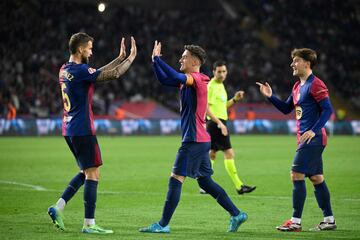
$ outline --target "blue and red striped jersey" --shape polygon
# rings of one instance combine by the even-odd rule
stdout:
[[[62,136],[76,136],[95,135],[95,130],[93,121],[92,102],[92,98],[94,90],[94,85],[98,76],[101,71],[91,68],[86,64],[77,64],[73,62],[66,62],[61,68],[59,72],[59,82],[61,89],[64,107],[62,126]]]
[[[182,83],[180,87],[181,105],[180,113],[181,117],[182,142],[210,142],[210,137],[206,130],[206,126],[205,121],[207,106],[207,96],[208,92],[207,85],[209,81],[209,77],[201,73],[190,73],[194,80],[193,86],[188,86]]]
[[[327,87],[322,80],[312,74],[308,78],[302,86],[298,80],[294,85],[292,91],[292,100],[295,108],[297,128],[297,139],[299,148],[306,146],[321,145],[325,146],[327,143],[327,139],[326,132],[324,127],[315,133],[315,137],[311,140],[309,144],[300,144],[300,137],[305,131],[311,130],[320,117],[321,112],[321,108],[319,102],[324,99],[329,97],[329,93]]]

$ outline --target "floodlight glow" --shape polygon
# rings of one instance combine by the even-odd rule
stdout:
[[[104,12],[106,7],[107,6],[103,3],[99,3],[98,6],[98,11],[100,12]]]

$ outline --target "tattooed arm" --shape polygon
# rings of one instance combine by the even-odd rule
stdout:
[[[121,76],[128,70],[131,65],[137,54],[137,51],[135,39],[131,36],[131,46],[130,55],[123,61],[119,64],[115,65],[111,70],[107,69],[107,65],[105,66],[106,68],[104,69],[99,69],[102,70],[98,77],[97,76],[96,82],[103,82],[117,79]]]
[[[104,66],[98,69],[102,71],[106,70],[110,70],[114,68],[118,65],[125,59],[126,55],[126,50],[124,40],[124,38],[122,38],[121,43],[120,51],[119,56],[109,63]]]

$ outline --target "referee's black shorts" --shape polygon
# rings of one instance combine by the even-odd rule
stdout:
[[[219,151],[218,150],[224,151],[228,149],[232,148],[230,141],[230,139],[229,132],[227,136],[225,136],[221,133],[221,129],[216,126],[218,125],[214,122],[210,120],[208,120],[206,124],[206,126],[207,130],[211,137],[211,150]],[[227,121],[225,120],[220,119],[225,126],[227,126]]]

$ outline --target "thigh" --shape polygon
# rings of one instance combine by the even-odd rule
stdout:
[[[96,136],[73,136],[75,137],[71,137],[71,140],[72,144],[77,156],[77,161],[79,166],[81,170],[83,170],[94,167],[98,167],[102,165],[102,161],[100,149],[97,140]]]
[[[189,149],[188,148],[188,144],[183,143],[179,149],[172,169],[172,173],[173,173],[180,176],[187,176],[186,169],[187,169],[188,159],[188,153]]]
[[[206,128],[211,138],[211,149],[215,151],[215,152],[219,150],[219,146],[217,145],[217,141],[219,133],[220,129],[218,128],[216,123],[212,121],[207,121],[206,126]]]
[[[71,137],[69,136],[64,136],[66,142],[69,148],[73,154],[75,158],[76,159],[77,159],[77,155],[74,148],[73,144],[71,140]]]
[[[189,143],[183,143],[178,152],[173,169],[173,173],[177,175],[183,176],[187,176],[192,178],[196,178],[204,176],[208,176],[212,175],[213,171],[212,172],[209,156],[210,143],[206,142],[207,143],[200,143],[193,142]]]
[[[310,147],[307,147],[298,149],[294,158],[294,159],[292,167],[292,171],[305,174],[307,177],[315,175],[319,175],[323,174],[322,151],[323,153],[324,147],[322,146],[314,146]]]
[[[200,148],[201,153],[198,158],[198,159],[196,160],[200,162],[198,174],[196,177],[196,178],[201,177],[210,176],[213,174],[213,170],[211,166],[210,158],[208,153],[210,149],[210,143],[201,143],[201,150]]]
[[[211,137],[211,149],[215,150],[216,151],[221,150],[223,151],[232,148],[231,145],[230,140],[230,136],[229,132],[227,136],[225,136],[223,135],[221,131],[222,130],[217,127],[217,124],[212,121],[208,121],[207,124],[207,130],[209,133]],[[221,120],[226,127],[227,123],[227,122],[223,120]]]

